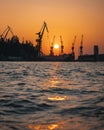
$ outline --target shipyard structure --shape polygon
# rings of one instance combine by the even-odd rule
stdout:
[[[99,54],[99,49],[98,45],[95,45],[93,50],[93,54],[90,55],[90,54],[85,55],[83,52],[83,40],[84,36],[82,34],[81,38],[79,50],[79,55],[77,59],[75,57],[75,50],[76,36],[74,36],[74,37],[71,48],[71,53],[66,54],[65,52],[64,54],[64,44],[63,39],[61,35],[59,36],[60,40],[60,44],[58,49],[60,50],[58,55],[55,55],[54,53],[55,35],[54,35],[51,43],[50,44],[50,51],[49,55],[45,55],[43,51],[42,50],[42,42],[45,30],[48,34],[49,32],[49,30],[46,22],[44,22],[39,32],[36,33],[37,36],[36,41],[36,46],[34,46],[32,42],[25,40],[27,41],[22,40],[24,41],[20,42],[18,37],[15,35],[14,34],[10,26],[6,26],[8,27],[0,34],[0,61],[65,61],[69,62],[74,61],[104,61],[104,54]],[[10,33],[12,37],[12,38],[7,39],[8,33]]]
[[[99,54],[99,49],[98,45],[95,45],[94,48],[94,52],[91,56],[90,54],[84,55],[83,50],[83,40],[84,36],[82,34],[81,39],[79,50],[80,50],[79,54],[78,59],[75,59],[75,51],[74,51],[76,40],[76,35],[74,38],[73,43],[72,41],[71,53],[67,54],[64,53],[64,45],[63,40],[61,35],[60,38],[60,44],[61,42],[60,48],[60,52],[58,56],[55,56],[54,53],[54,49],[55,35],[53,38],[50,48],[50,54],[48,56],[44,55],[44,53],[42,51],[42,39],[44,34],[45,28],[48,33],[49,31],[46,23],[45,21],[41,29],[38,33],[36,33],[38,36],[37,40],[36,38],[38,53],[38,56],[36,60],[51,61],[104,61],[104,54]]]
[[[49,32],[49,30],[46,22],[44,22],[39,32],[36,33],[37,37],[36,41],[37,45],[36,44],[37,53],[37,57],[35,58],[36,62],[37,60],[40,61],[75,61],[74,45],[75,43],[76,37],[75,35],[74,42],[72,44],[72,53],[70,54],[65,54],[64,51],[64,46],[62,36],[60,36],[60,41],[61,45],[59,47],[60,51],[59,55],[54,55],[54,48],[55,38],[55,34],[51,43],[50,50],[50,54],[46,56],[43,52],[42,49],[42,41],[44,34],[45,30],[46,30],[48,34]]]
[[[78,55],[78,61],[104,61],[104,54],[99,54],[99,49],[98,45],[94,45],[93,52],[93,54],[89,54],[81,55],[81,53],[79,57]]]

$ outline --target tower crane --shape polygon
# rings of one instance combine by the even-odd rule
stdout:
[[[49,32],[48,29],[46,22],[44,22],[42,27],[40,31],[37,33],[36,33],[38,36],[37,40],[36,38],[37,45],[36,45],[38,52],[38,53],[39,58],[42,54],[42,49],[41,51],[42,47],[42,40],[45,29],[46,29],[47,32]]]
[[[64,53],[64,47],[63,43],[62,36],[60,36],[61,46],[61,55],[65,54]]]
[[[53,47],[53,45],[55,40],[55,36],[54,34],[53,40],[51,44],[50,51],[50,56],[54,56]]]
[[[74,40],[72,44],[72,56],[75,60],[75,55],[74,48],[76,40],[76,36],[75,35]]]
[[[12,36],[14,36],[14,35],[10,26],[7,26],[7,27],[0,36],[1,39],[5,40],[9,32],[11,32]]]
[[[82,35],[80,48],[80,56],[83,56],[83,35]]]

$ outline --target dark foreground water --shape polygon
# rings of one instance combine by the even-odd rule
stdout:
[[[32,63],[26,62],[0,62],[0,130],[104,130],[104,63],[72,63],[68,62],[64,63],[52,62],[30,62]]]

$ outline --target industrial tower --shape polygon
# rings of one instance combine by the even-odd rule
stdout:
[[[51,44],[50,51],[50,56],[54,56],[53,48],[54,40],[55,42],[55,37],[54,35],[53,40]]]
[[[42,50],[42,40],[45,29],[46,29],[47,32],[49,32],[48,29],[46,22],[44,22],[42,27],[40,31],[37,33],[36,33],[38,36],[37,40],[36,38],[37,45],[36,45],[38,53],[38,57],[42,56],[43,55]]]
[[[99,49],[98,45],[94,45],[94,60],[97,61],[99,60]]]
[[[83,56],[83,35],[82,35],[80,48],[80,56]]]
[[[65,54],[64,53],[64,47],[63,43],[62,36],[60,36],[61,48],[61,55]]]
[[[75,55],[74,48],[76,40],[76,36],[75,35],[74,40],[72,44],[72,55],[73,59],[75,59]]]

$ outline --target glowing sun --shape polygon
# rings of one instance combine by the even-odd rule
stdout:
[[[54,48],[57,49],[59,48],[59,45],[58,44],[54,44]]]

